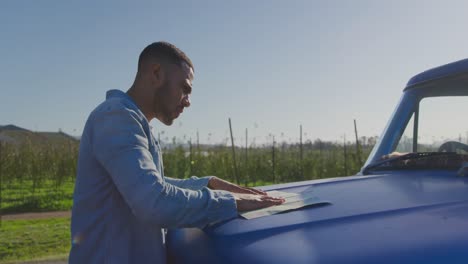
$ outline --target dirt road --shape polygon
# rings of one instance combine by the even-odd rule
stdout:
[[[4,220],[14,220],[25,219],[23,220],[36,219],[54,218],[63,217],[70,217],[71,215],[71,211],[59,211],[55,212],[49,212],[29,213],[8,214],[1,215],[1,219]]]

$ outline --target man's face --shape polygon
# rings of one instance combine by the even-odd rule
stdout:
[[[163,85],[156,90],[153,101],[154,105],[154,110],[156,118],[166,125],[171,125],[176,118],[183,112],[184,108],[190,106],[190,101],[189,96],[192,90],[192,82],[194,75],[192,68],[185,63],[181,65],[170,64],[164,66],[165,81],[164,81]]]

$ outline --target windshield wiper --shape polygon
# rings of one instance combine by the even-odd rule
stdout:
[[[415,153],[410,153],[395,157],[382,160],[378,161],[374,163],[370,164],[363,169],[362,172],[363,175],[367,175],[369,171],[373,170],[380,167],[390,167],[395,164],[402,161],[410,160],[414,160],[426,158],[431,157],[444,156],[448,158],[453,157],[458,157],[458,154],[455,152],[417,152]]]

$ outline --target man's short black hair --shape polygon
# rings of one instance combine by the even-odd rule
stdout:
[[[147,46],[141,53],[139,57],[138,64],[138,72],[142,69],[143,64],[148,60],[153,59],[159,60],[162,62],[173,63],[182,66],[183,63],[185,63],[194,70],[193,64],[186,54],[174,45],[167,42],[161,41],[159,42],[155,42]]]

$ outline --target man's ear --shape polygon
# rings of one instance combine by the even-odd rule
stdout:
[[[159,85],[164,83],[165,76],[164,67],[162,67],[162,65],[158,63],[154,63],[151,67],[151,72],[154,82]]]

